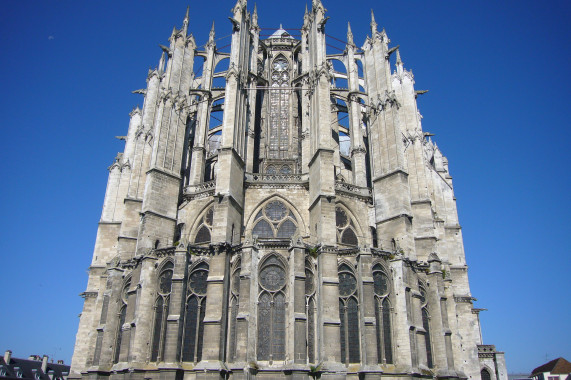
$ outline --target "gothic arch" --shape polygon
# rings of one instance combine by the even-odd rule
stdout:
[[[204,206],[203,208],[195,219],[189,231],[187,236],[189,243],[194,244],[202,244],[210,242],[211,238],[212,230],[212,225],[213,221],[210,217],[210,210],[212,210],[212,216],[213,218],[214,206],[213,208],[214,202],[213,201]],[[205,231],[204,229],[208,230],[208,239],[204,240],[202,237],[207,235],[201,234]],[[202,238],[197,242],[197,237]]]
[[[287,306],[288,284],[289,280],[288,275],[288,268],[286,260],[278,252],[271,252],[263,257],[258,267],[258,273],[257,320],[258,331],[257,334],[256,353],[257,359],[261,361],[281,361],[286,359],[287,331],[286,314]]]
[[[251,233],[254,227],[255,221],[258,214],[262,209],[267,204],[274,200],[278,200],[284,203],[286,207],[290,210],[296,219],[298,232],[300,236],[304,236],[308,234],[307,231],[306,226],[300,213],[297,207],[296,207],[286,198],[280,194],[273,194],[260,201],[257,205],[247,219],[245,225],[246,226],[245,230],[247,233]]]
[[[364,237],[360,223],[351,210],[344,202],[338,201],[335,206],[337,234],[337,242],[343,244],[358,246]],[[346,221],[344,221],[341,213],[345,213]],[[352,236],[351,230],[355,236]]]
[[[343,259],[338,261],[339,295],[340,338],[341,352],[341,362],[346,364],[357,363],[361,362],[361,338],[360,340],[361,329],[359,280],[355,266],[346,260]]]

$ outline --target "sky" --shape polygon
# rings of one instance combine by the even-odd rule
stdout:
[[[465,244],[472,295],[477,298],[476,307],[489,309],[480,314],[484,342],[504,351],[509,373],[526,373],[559,355],[571,360],[570,234],[569,112],[571,101],[571,1],[386,1],[370,0],[350,1],[326,0],[329,53],[340,52],[349,21],[357,44],[361,47],[369,33],[370,9],[374,9],[378,25],[385,28],[393,46],[398,45],[406,68],[414,72],[417,90],[430,90],[418,100],[424,130],[435,134],[434,140],[449,160]],[[70,363],[82,304],[79,293],[84,292],[107,180],[107,168],[124,145],[113,136],[126,135],[130,111],[144,99],[130,92],[145,87],[148,68],[157,66],[161,52],[158,43],[167,45],[173,26],[180,27],[188,4],[190,8],[190,29],[200,47],[207,41],[211,23],[215,22],[219,48],[229,43],[232,0],[153,2],[149,0],[135,1],[3,1],[0,16],[0,35],[3,47],[0,62],[4,92],[0,95],[0,158],[3,163],[0,192],[0,286],[4,300],[0,307],[0,351],[11,349],[16,358],[40,353]],[[281,24],[293,34],[302,26],[305,1],[259,0],[258,11],[262,33],[269,34]]]

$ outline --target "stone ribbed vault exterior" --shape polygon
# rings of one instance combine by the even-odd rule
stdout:
[[[217,51],[214,25],[207,44],[199,48],[188,31],[188,11],[181,29],[174,29],[157,68],[148,72],[146,89],[136,91],[144,96],[144,106],[132,111],[124,149],[109,168],[110,173],[72,361],[72,377],[91,379],[336,379],[427,378],[508,379],[502,353],[482,344],[478,313],[473,304],[448,161],[423,130],[417,106],[412,72],[405,70],[397,47],[390,47],[387,35],[371,17],[371,36],[358,48],[349,27],[343,53],[326,54],[326,9],[318,0],[305,13],[299,37],[281,29],[261,40],[256,9],[250,14],[245,0],[239,0],[231,12],[231,52]],[[397,56],[393,71],[388,58]]]

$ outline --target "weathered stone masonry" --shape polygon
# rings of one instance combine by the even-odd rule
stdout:
[[[143,109],[133,109],[124,148],[109,168],[110,173],[74,351],[71,377],[90,379],[280,379],[481,378],[508,379],[502,352],[482,343],[477,309],[473,305],[448,161],[423,129],[415,98],[426,91],[415,91],[412,72],[405,70],[398,47],[389,47],[390,40],[371,15],[371,35],[359,49],[349,26],[344,53],[326,54],[326,8],[317,0],[305,13],[299,37],[281,28],[268,38],[261,39],[256,8],[250,14],[245,0],[238,0],[231,13],[231,53],[217,51],[214,24],[207,44],[199,48],[189,30],[189,11],[180,30],[175,28],[156,68],[148,73],[146,89],[134,91],[144,96]],[[388,58],[396,53],[396,65],[392,69]],[[214,86],[223,78],[225,87]]]

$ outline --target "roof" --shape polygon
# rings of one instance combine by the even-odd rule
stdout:
[[[284,38],[295,39],[284,29],[280,23],[280,28],[273,33],[268,39],[277,38]]]
[[[42,364],[42,360],[37,360],[21,359],[12,357],[9,361],[9,363],[6,363],[3,356],[0,356],[0,366],[4,367],[6,371],[5,376],[1,377],[2,379],[9,378],[18,378],[18,380],[25,379],[36,379],[36,375],[37,373],[40,380],[51,380],[47,373],[42,373],[41,368]],[[59,378],[63,379],[70,372],[70,365],[52,363],[48,362],[47,365],[47,372],[54,370],[53,379]],[[22,372],[22,376],[20,378],[17,374],[17,368]]]
[[[531,376],[533,376],[539,373],[548,372],[552,374],[567,374],[571,373],[571,363],[565,359],[561,357],[553,360],[538,367],[533,370]]]

